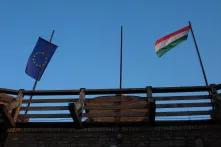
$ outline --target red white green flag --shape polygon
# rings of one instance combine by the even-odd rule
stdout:
[[[159,39],[155,42],[155,50],[157,54],[158,57],[161,57],[163,55],[172,48],[174,47],[185,40],[187,40],[189,30],[191,29],[191,26],[187,26],[185,27],[180,29],[174,32]]]

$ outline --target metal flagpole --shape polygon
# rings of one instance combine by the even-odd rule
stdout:
[[[204,79],[206,86],[210,85],[208,83],[208,82],[206,74],[204,68],[202,60],[200,54],[197,43],[196,42],[196,41],[193,29],[192,28],[191,22],[189,20],[189,24],[191,32],[194,42],[196,50],[200,64]],[[208,91],[209,95],[210,95],[210,99],[212,106],[212,110],[214,111],[213,99],[211,95],[211,91]]]
[[[120,50],[120,86],[119,84],[120,88],[121,90],[122,88],[122,75],[123,61],[122,63],[123,55],[123,27],[121,24],[121,35]],[[118,126],[118,132],[116,138],[117,142],[117,146],[120,146],[120,142],[122,141],[120,141],[122,137],[121,132],[122,132],[122,128],[119,124]],[[120,94],[120,99],[122,99],[122,94]],[[118,117],[117,120],[120,120],[120,117]],[[120,109],[119,111],[121,111]]]
[[[25,113],[25,116],[27,114],[31,103],[32,99],[33,96],[31,95],[28,102]],[[39,80],[35,80],[35,82],[33,86],[32,90],[33,92],[36,88],[38,81]],[[51,43],[52,41],[53,36],[55,31],[53,30],[51,35],[50,38],[49,42]],[[38,78],[37,77],[37,79],[38,79]]]
[[[123,26],[121,26],[121,40],[120,53],[120,89],[122,89],[122,62],[123,54],[122,56],[123,50]]]
[[[204,68],[202,60],[200,54],[197,43],[196,42],[195,36],[192,28],[191,22],[189,20],[189,24],[191,32],[195,46],[198,57],[200,64],[204,79],[206,86],[208,86],[208,82],[206,74]]]

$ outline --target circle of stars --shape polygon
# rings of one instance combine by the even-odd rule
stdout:
[[[33,56],[32,61],[35,66],[39,68],[40,68],[44,67],[47,63],[48,61],[48,57],[45,57],[45,53],[43,52],[36,52]],[[37,62],[37,58],[41,58],[44,60],[40,62],[42,63]]]

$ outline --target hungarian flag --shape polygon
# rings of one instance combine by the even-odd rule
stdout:
[[[191,29],[191,26],[187,26],[185,27],[180,29],[174,32],[159,39],[155,42],[155,50],[157,54],[158,57],[161,57],[163,55],[172,48],[174,47],[180,43],[185,40],[187,40],[189,30]]]

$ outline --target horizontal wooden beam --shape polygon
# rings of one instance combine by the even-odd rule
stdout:
[[[205,95],[198,95],[200,96],[195,95],[193,96],[168,96],[164,97],[164,96],[157,97],[153,97],[154,100],[159,101],[178,100],[203,100],[208,99],[209,101],[210,97],[211,96]],[[45,99],[37,98],[32,100],[32,103],[69,103],[78,101],[78,99],[64,98],[51,98]],[[146,101],[147,99],[147,97],[139,97],[140,101]],[[89,98],[85,98],[87,99],[84,101],[91,103],[89,102],[93,100],[94,99]],[[24,98],[23,103],[28,103],[29,100],[25,99]],[[107,102],[110,102],[108,101],[110,100],[106,99]],[[120,100],[119,98],[119,102],[123,102]],[[117,102],[116,100],[115,102]],[[94,103],[93,101],[92,103]]]
[[[133,105],[131,104],[132,105],[127,105],[123,106],[119,105],[111,105],[101,106],[97,105],[87,106],[83,107],[87,110],[100,110],[98,111],[107,110],[112,110],[129,109],[127,110],[136,109],[148,109],[148,105],[144,104]],[[210,103],[178,103],[174,104],[156,104],[156,108],[175,108],[192,107],[210,107],[213,105]],[[28,108],[30,109],[28,110],[33,111],[44,111],[61,110],[69,110],[68,107],[69,106],[32,106]],[[21,107],[20,111],[21,110],[22,111],[26,110],[26,107]]]
[[[22,116],[30,118],[71,118],[70,114],[29,114],[23,115],[25,114],[19,114]]]
[[[122,117],[118,118],[114,117],[97,117],[92,119],[91,121],[94,122],[103,122],[101,123],[108,122],[110,123],[113,122],[111,123],[116,122],[114,123],[119,122],[125,122],[123,123],[130,122],[134,122],[132,123],[141,122],[150,122],[150,121],[149,117],[145,116],[146,117]]]
[[[145,115],[145,113],[140,113],[132,112],[134,113],[129,113],[120,115],[112,113],[108,114],[107,113],[105,114],[87,114],[83,113],[82,116],[83,117],[90,117],[88,118],[93,117],[93,118],[102,117],[144,117]],[[69,114],[26,114],[28,115],[21,114],[21,116],[25,116],[29,118],[71,118],[71,115]]]
[[[156,112],[156,116],[186,116],[201,115],[208,115],[212,114],[212,111],[185,111],[181,112]]]
[[[156,116],[186,116],[203,115],[209,115],[213,113],[210,111],[185,111],[183,112],[156,112]],[[31,118],[71,118],[70,114],[27,114],[26,117]],[[88,116],[87,114],[83,113],[82,117],[119,117],[119,115],[115,114],[103,115],[105,114],[94,115],[90,115]],[[143,116],[144,118],[144,113],[138,113],[134,112],[130,114],[129,113],[126,115],[122,115],[122,117],[141,117]],[[23,114],[21,114],[21,116],[26,116]]]
[[[146,93],[146,88],[125,88],[123,89],[86,89],[85,91],[86,95],[107,94],[127,94],[142,93]],[[206,91],[210,90],[209,86],[195,86],[193,87],[164,87],[152,88],[152,92],[155,93],[166,93],[183,92],[195,92]],[[37,91],[26,90],[25,92],[24,90],[24,95],[79,95],[80,91],[81,90],[35,90]]]
[[[129,109],[125,109],[117,111],[115,110],[101,110],[103,111],[95,110],[91,110],[87,113],[86,113],[82,116],[90,117],[88,118],[103,117],[141,117],[148,116],[150,112],[148,109],[133,109],[127,110]]]
[[[152,92],[155,93],[166,93],[185,92],[200,92],[204,91],[205,92],[211,90],[212,87],[217,89],[215,90],[217,90],[221,89],[221,85],[220,84],[216,85],[215,84],[212,86],[192,86],[174,87],[152,87]],[[124,88],[122,89],[85,89],[85,94],[87,95],[112,94],[127,94],[142,93],[146,93],[146,88]],[[30,90],[23,90],[23,94],[26,95],[78,95],[80,94],[80,90],[34,90],[36,91]],[[4,93],[17,95],[18,94],[18,90],[0,88],[0,93]]]
[[[132,106],[146,105],[150,105],[150,103],[144,100],[137,101],[131,102],[122,102],[119,100],[120,101],[112,102],[92,102],[94,101],[88,102],[86,100],[85,105],[86,106],[90,106],[99,107],[118,106],[116,105],[120,106],[119,105],[123,107]]]
[[[161,101],[176,100],[197,100],[210,99],[210,96],[206,95],[195,95],[193,96],[164,96],[154,97],[152,98],[157,101]]]
[[[76,102],[77,100],[77,99],[63,98],[55,98],[57,99],[53,98],[49,98],[47,99],[32,99],[32,103],[67,103]],[[26,99],[22,101],[24,102],[22,103],[27,103],[30,101]]]
[[[133,105],[132,104],[130,105],[123,105],[125,106],[117,105],[111,105],[101,106],[97,105],[87,106],[83,107],[87,110],[112,110],[127,109],[143,109],[148,108],[148,105],[144,104],[139,104],[135,105],[137,104]]]
[[[69,110],[68,107],[69,106],[32,106],[28,108],[30,112],[31,111],[45,111],[60,110]],[[27,107],[21,107],[20,111],[21,109],[21,111],[25,111]]]
[[[178,103],[174,104],[156,104],[156,108],[176,108],[191,107],[210,107],[213,105],[210,103]]]

